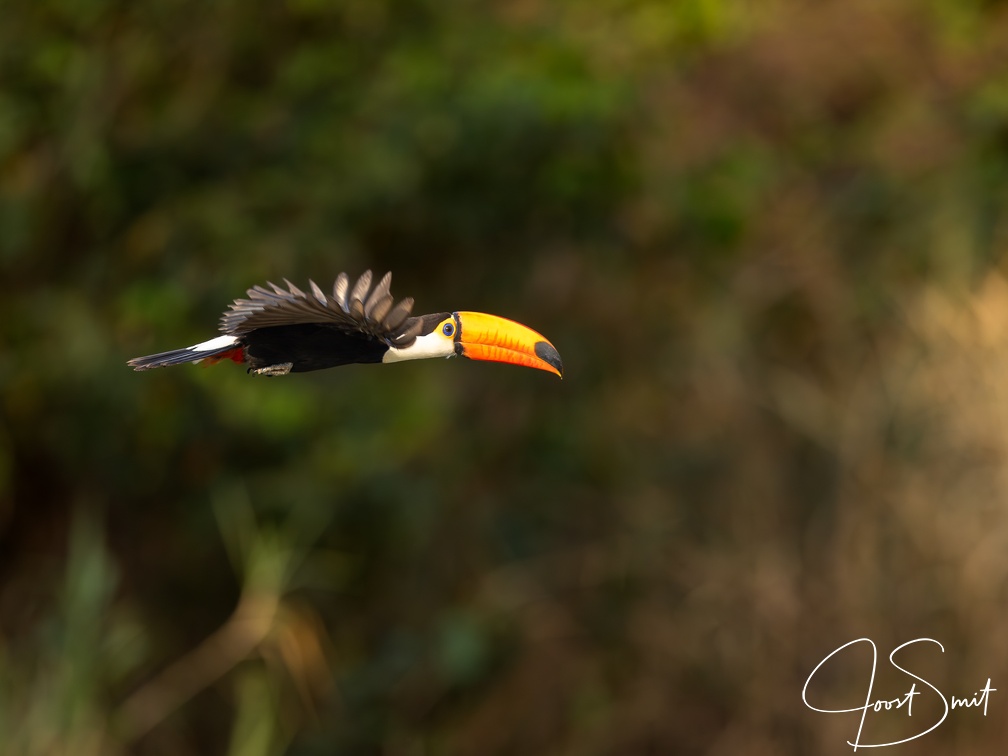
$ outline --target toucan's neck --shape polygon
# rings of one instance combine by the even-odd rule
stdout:
[[[455,342],[452,336],[446,336],[440,329],[441,324],[448,319],[455,323],[452,313],[443,312],[425,315],[410,319],[412,323],[420,323],[420,333],[411,344],[403,346],[390,345],[387,351],[382,357],[381,361],[387,363],[440,357],[445,358],[455,356]]]

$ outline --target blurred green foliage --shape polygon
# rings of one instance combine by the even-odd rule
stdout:
[[[804,678],[830,649],[865,634],[885,648],[925,635],[948,643],[934,675],[959,692],[1008,670],[999,636],[1008,566],[1006,498],[1008,294],[1001,268],[1008,227],[1008,15],[1002,3],[934,0],[726,3],[713,0],[465,3],[294,0],[284,3],[10,0],[0,27],[0,365],[0,741],[11,754],[837,753],[847,736],[800,705]],[[473,362],[362,366],[267,381],[229,365],[132,374],[125,359],[209,338],[224,304],[265,279],[321,282],[368,268],[394,271],[393,293],[417,297],[417,312],[472,308],[515,318],[545,333],[564,355],[566,379]],[[986,753],[1004,740],[997,715],[953,718],[920,747]]]

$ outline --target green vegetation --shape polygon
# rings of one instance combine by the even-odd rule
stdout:
[[[1008,689],[1008,649],[1000,639],[1008,565],[1008,290],[1002,260],[1008,233],[1008,16],[1001,4],[956,0],[739,3],[704,0],[448,2],[356,0],[257,3],[81,0],[9,0],[0,23],[0,482],[0,751],[19,754],[414,754],[839,753],[856,730],[804,709],[800,689],[817,661],[847,640],[871,635],[882,653],[921,635],[942,640],[946,654],[922,662],[933,680],[961,696],[984,683]],[[368,268],[394,271],[393,294],[417,297],[417,312],[471,308],[515,318],[547,334],[565,359],[565,377],[463,361],[368,366],[264,380],[229,364],[131,373],[127,358],[209,339],[225,303],[266,279],[324,283]],[[1002,742],[999,692],[988,717],[960,711],[922,742],[932,752],[989,752]],[[847,699],[865,695],[856,674]]]

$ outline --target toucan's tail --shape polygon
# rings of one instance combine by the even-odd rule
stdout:
[[[131,359],[126,363],[137,371],[180,364],[200,362],[204,360],[215,362],[225,359],[230,359],[238,363],[244,362],[244,349],[237,337],[225,335],[188,347]]]

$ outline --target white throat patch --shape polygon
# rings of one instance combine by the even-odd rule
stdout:
[[[417,337],[413,344],[408,347],[402,349],[390,347],[382,358],[382,363],[388,363],[427,358],[442,357],[447,358],[455,355],[454,342],[453,338],[446,336],[438,329],[431,333]]]

